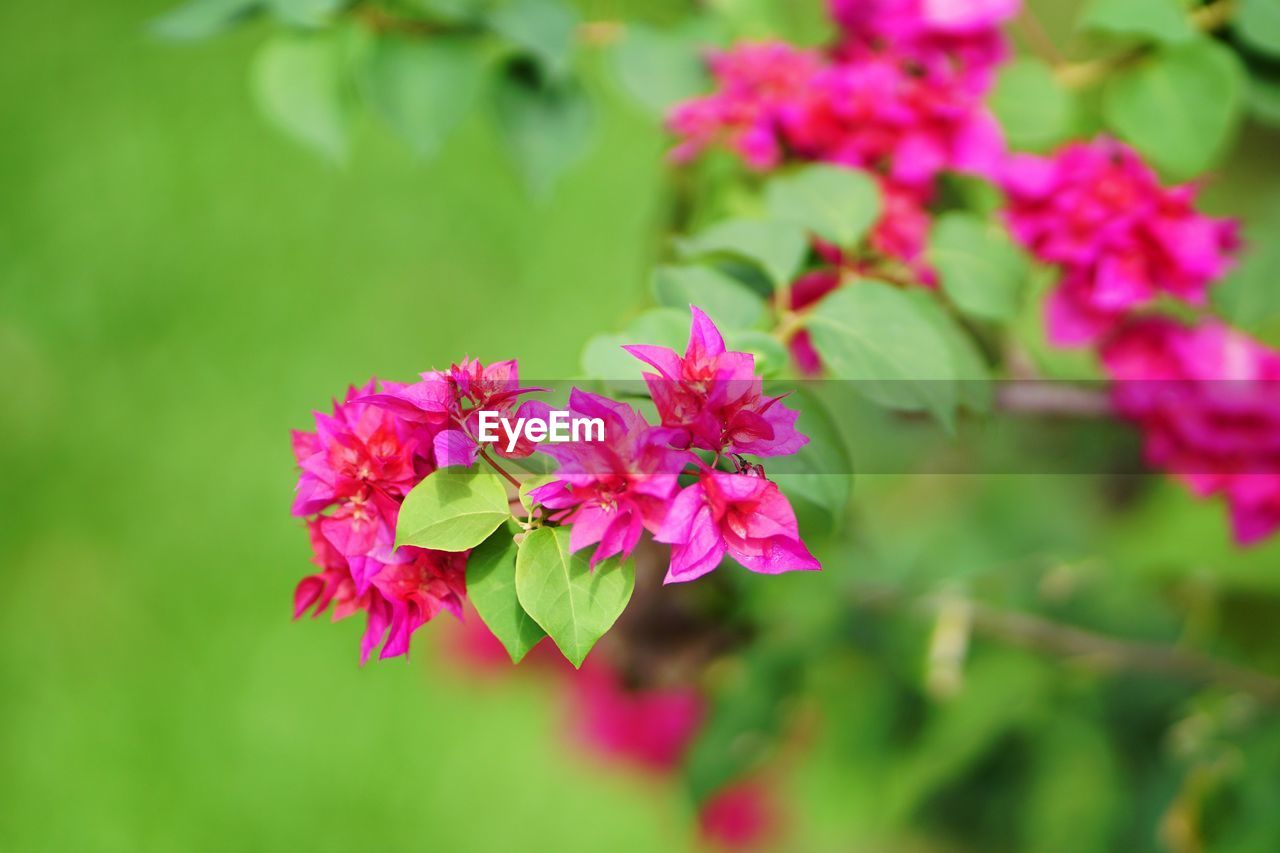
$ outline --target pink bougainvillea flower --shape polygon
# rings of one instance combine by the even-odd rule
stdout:
[[[763,394],[763,382],[756,374],[753,354],[728,351],[719,330],[705,313],[691,305],[693,319],[689,341],[684,356],[664,347],[645,345],[624,346],[626,350],[658,371],[644,376],[664,426],[679,432],[678,444],[720,453],[774,456],[793,454],[809,440],[794,428],[799,413],[781,404],[781,397],[768,397]]]
[[[931,78],[958,82],[974,94],[982,94],[991,84],[995,67],[1008,57],[1008,48],[999,27],[1017,15],[1021,6],[1020,0],[830,0],[831,13],[843,32],[838,54],[850,60],[889,51],[904,58],[915,71]]]
[[[296,587],[294,597],[294,614],[297,619],[310,610],[316,617],[333,606],[333,618],[336,622],[362,610],[366,612],[366,629],[361,641],[361,662],[365,663],[379,645],[383,645],[380,657],[385,658],[408,654],[411,633],[443,609],[459,614],[465,590],[465,556],[402,547],[387,564],[379,564],[378,573],[363,593],[358,593],[349,562],[321,530],[322,517],[308,521],[314,560],[322,571],[302,579]]]
[[[423,373],[419,382],[410,384],[384,383],[382,393],[369,395],[368,400],[393,412],[403,420],[423,428],[429,437],[433,464],[438,467],[472,466],[481,449],[476,438],[478,413],[482,411],[496,412],[502,417],[544,417],[546,405],[532,400],[519,405],[519,396],[545,389],[520,387],[517,364],[514,360],[485,365],[474,359],[465,359],[462,363],[451,366],[449,370]],[[533,453],[537,446],[523,437],[509,453],[501,441],[493,445],[496,453],[514,458],[524,458]]]
[[[545,445],[542,451],[561,463],[553,481],[528,492],[531,498],[552,511],[552,519],[570,525],[570,547],[574,552],[593,545],[597,546],[591,560],[591,566],[614,556],[628,556],[634,550],[643,529],[656,531],[664,516],[668,502],[678,487],[678,475],[692,459],[690,453],[670,447],[675,431],[649,425],[637,411],[624,404],[576,389],[570,395],[569,411],[572,418],[599,418],[604,424],[604,440]]]
[[[1148,463],[1168,470],[1200,497],[1221,495],[1229,505],[1235,538],[1243,545],[1258,542],[1280,529],[1280,353],[1218,322],[1209,320],[1191,328],[1160,317],[1129,322],[1110,337],[1103,350],[1104,367],[1115,382],[1112,394],[1117,411],[1141,426]]]
[[[832,61],[818,53],[775,43],[741,45],[712,57],[712,71],[720,87],[714,93],[676,106],[667,126],[681,141],[671,156],[683,163],[711,147],[723,145],[738,154],[748,166],[761,171],[777,168],[785,157],[803,161],[831,162],[872,171],[898,186],[923,187],[946,168],[993,177],[1004,152],[1003,136],[996,121],[977,96],[963,87],[919,76],[902,57],[887,53],[870,54],[846,61]]]
[[[801,160],[830,162],[873,172],[894,186],[927,189],[942,171],[951,170],[994,177],[1004,152],[1003,136],[996,121],[979,99],[963,89],[916,76],[896,57],[876,55],[854,61],[833,63],[821,69],[779,113],[778,126],[788,150]]]
[[[374,392],[375,382],[360,389],[351,387],[343,403],[335,401],[333,415],[315,412],[316,432],[293,432],[293,449],[301,471],[292,512],[299,516],[311,515],[346,499],[367,497],[374,492],[401,499],[418,480],[413,456],[418,449],[411,429],[391,414],[367,403],[366,398]]]
[[[690,581],[711,572],[727,554],[751,571],[770,574],[799,570],[819,570],[821,566],[801,540],[795,515],[791,505],[775,484],[756,473],[732,473],[703,469],[697,482],[681,491],[672,503],[665,520],[655,536],[656,541],[672,545],[672,555],[665,583]]]
[[[393,560],[385,565],[372,581],[377,593],[373,600],[379,604],[369,609],[370,627],[362,644],[362,659],[366,659],[383,635],[385,625],[386,640],[379,657],[389,658],[408,654],[411,636],[416,630],[445,609],[458,618],[462,618],[462,605],[465,594],[466,554],[438,552],[404,545],[396,551]]]
[[[316,413],[316,432],[294,432],[293,445],[301,470],[293,514],[306,517],[315,561],[322,571],[301,580],[294,593],[295,617],[311,610],[317,615],[332,606],[335,620],[363,609],[368,621],[361,646],[362,663],[381,645],[383,658],[407,654],[411,633],[443,609],[458,612],[462,602],[464,556],[394,546],[395,525],[404,496],[434,468],[430,427],[416,417],[402,418],[398,409],[374,404],[376,381],[360,389],[352,388],[343,402],[335,402],[333,414]]]
[[[707,97],[687,101],[674,109],[668,120],[669,130],[682,140],[671,155],[678,162],[688,162],[709,148],[722,145],[737,153],[747,165],[758,170],[770,170],[781,164],[785,146],[779,135],[778,121],[781,113],[799,98],[823,65],[821,55],[780,42],[741,44],[730,50],[713,53],[709,58],[710,69],[720,88]]]
[[[1001,179],[1008,198],[1007,220],[1015,237],[1040,259],[1061,269],[1061,280],[1048,305],[1048,321],[1051,340],[1065,346],[1094,342],[1130,313],[1166,295],[1196,306],[1205,304],[1208,285],[1229,271],[1238,242],[1236,221],[1206,217],[1194,208],[1196,190],[1193,186],[1163,187],[1152,169],[1131,148],[1105,137],[1092,142],[1069,145],[1050,158],[1019,154],[1009,158]]]
[[[747,780],[730,785],[716,793],[703,804],[699,812],[699,829],[704,840],[725,849],[767,849],[777,841],[782,828],[781,814],[772,791],[759,780]]]
[[[598,656],[591,656],[581,670],[568,674],[573,732],[582,742],[604,758],[627,763],[642,769],[662,773],[675,772],[704,717],[704,702],[697,690],[689,687],[652,688],[629,688],[615,669]]]

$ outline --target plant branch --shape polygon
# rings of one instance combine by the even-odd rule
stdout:
[[[1106,78],[1111,72],[1130,64],[1146,55],[1149,49],[1145,46],[1109,57],[1059,65],[1056,71],[1059,82],[1067,88],[1076,89],[1088,87]],[[1236,10],[1234,0],[1213,0],[1213,2],[1200,6],[1188,13],[1188,20],[1195,29],[1205,33],[1210,33],[1220,29],[1230,22]]]
[[[1013,26],[1022,36],[1031,50],[1055,68],[1066,64],[1066,59],[1062,53],[1056,46],[1036,14],[1029,4],[1024,4],[1022,12],[1013,22]]]
[[[478,453],[479,457],[483,460],[498,473],[504,477],[509,483],[515,487],[518,491],[521,487],[521,482],[499,465],[489,456],[485,450],[481,449]]]
[[[1198,685],[1213,685],[1249,694],[1268,705],[1280,707],[1280,679],[1273,675],[1193,650],[1170,645],[1123,639],[1061,623],[1029,613],[1001,609],[978,601],[966,600],[967,613],[973,632],[1026,649],[1076,660],[1101,671],[1116,673],[1139,673],[1172,677]],[[943,606],[955,606],[955,595],[909,598],[894,590],[881,588],[855,596],[855,604],[889,611],[904,603],[933,618]]]
[[[999,384],[996,394],[996,407],[1002,411],[1017,414],[1048,417],[1099,418],[1110,416],[1113,412],[1110,401],[1105,391],[1057,381],[1035,380],[1013,380]]]

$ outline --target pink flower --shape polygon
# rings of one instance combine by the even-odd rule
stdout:
[[[822,65],[822,58],[815,53],[798,49],[780,41],[755,44],[742,44],[730,50],[712,54],[709,59],[711,71],[721,88],[714,94],[679,105],[673,111],[668,122],[671,132],[683,140],[671,154],[679,162],[691,161],[709,147],[724,145],[735,152],[753,169],[766,170],[777,167],[784,157],[783,143],[777,126],[781,112],[800,97]]]
[[[1229,505],[1235,537],[1242,545],[1258,542],[1280,529],[1280,354],[1214,320],[1190,328],[1170,320],[1153,318],[1131,322],[1116,332],[1103,348],[1103,362],[1115,383],[1112,393],[1116,409],[1143,429],[1145,454],[1150,464],[1168,469],[1199,497],[1222,495]]]
[[[1094,142],[1068,145],[1050,159],[1020,154],[1009,158],[1002,181],[1010,202],[1006,217],[1014,236],[1040,259],[1061,269],[1061,283],[1049,301],[1048,316],[1051,339],[1063,346],[1096,341],[1127,314],[1164,294],[1196,306],[1204,304],[1208,285],[1230,269],[1237,244],[1237,222],[1204,216],[1194,209],[1196,190],[1193,186],[1162,187],[1156,175],[1130,147],[1102,137]]]
[[[665,583],[690,581],[709,573],[728,555],[751,571],[773,574],[797,570],[818,570],[822,567],[801,541],[794,511],[777,486],[756,472],[732,473],[703,469],[697,482],[680,492],[672,503],[665,520],[655,537],[656,541],[673,545],[672,555]]]
[[[614,556],[629,556],[636,546],[642,530],[656,531],[664,516],[669,500],[678,488],[678,475],[692,458],[687,452],[670,448],[673,430],[652,427],[630,406],[575,389],[571,392],[569,410],[572,418],[598,418],[604,422],[604,440],[546,445],[542,451],[560,462],[555,480],[528,492],[532,499],[553,511],[551,519],[570,525],[570,547],[574,552],[596,544],[591,566]]]
[[[993,69],[1007,57],[1008,49],[999,27],[1019,12],[1021,0],[830,0],[831,13],[842,29],[843,38],[838,53],[851,58],[887,51],[906,57],[914,68],[934,79],[955,80],[976,94],[984,93],[991,83]]]
[[[628,688],[619,673],[597,656],[591,656],[581,670],[568,675],[575,735],[603,757],[628,763],[643,769],[661,773],[671,773],[676,771],[704,716],[704,701],[696,689],[685,687],[657,688]]]
[[[730,785],[715,794],[704,803],[699,813],[700,832],[705,840],[724,848],[737,849],[767,848],[776,841],[781,828],[781,818],[772,792],[759,781],[750,780]]]
[[[973,94],[957,86],[916,76],[897,56],[872,55],[853,61],[833,63],[816,72],[807,85],[779,111],[778,125],[787,148],[800,160],[829,162],[871,171],[892,185],[927,190],[942,171],[951,170],[994,176],[1004,151],[1002,134],[992,115]]]
[[[315,412],[316,432],[294,431],[293,450],[303,472],[299,480],[292,513],[299,516],[309,515],[347,499],[368,499],[374,492],[401,499],[420,478],[416,475],[414,456],[418,449],[411,429],[389,413],[367,404],[365,400],[375,389],[375,382],[371,382],[361,390],[351,386],[343,403],[334,402],[333,416]]]
[[[434,468],[430,426],[424,421],[402,418],[394,408],[374,404],[376,381],[361,389],[351,388],[342,404],[335,402],[332,416],[316,412],[316,432],[294,432],[293,448],[301,468],[293,514],[306,517],[315,562],[322,571],[301,580],[294,593],[295,618],[312,609],[316,616],[333,605],[336,620],[364,610],[368,621],[361,645],[362,663],[381,645],[383,658],[407,654],[411,633],[443,609],[459,613],[464,594],[465,557],[409,547],[394,548],[395,525],[404,496]]]
[[[433,464],[438,467],[473,465],[481,449],[477,437],[479,411],[493,411],[504,417],[544,417],[546,410],[545,404],[528,400],[516,410],[519,396],[543,389],[519,387],[517,363],[513,360],[485,366],[475,359],[465,359],[446,371],[433,371],[421,374],[421,381],[413,384],[384,383],[383,391],[368,398],[371,402],[388,409],[407,422],[417,425],[430,439]],[[522,437],[512,453],[507,453],[502,442],[494,444],[494,450],[505,457],[524,458],[533,453],[537,446]]]
[[[724,340],[712,321],[698,308],[691,306],[693,318],[689,341],[683,357],[668,348],[646,345],[625,346],[627,351],[659,371],[645,374],[646,383],[664,426],[677,431],[679,446],[691,446],[718,453],[776,456],[793,454],[809,440],[794,429],[798,413],[780,404],[781,397],[764,397],[762,380],[755,374],[754,355],[727,351]]]

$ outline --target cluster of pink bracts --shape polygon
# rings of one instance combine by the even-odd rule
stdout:
[[[706,315],[694,307],[691,334],[685,354],[650,345],[627,348],[657,371],[644,376],[662,423],[654,427],[629,405],[575,389],[568,400],[571,414],[605,422],[605,441],[550,445],[518,444],[508,453],[497,443],[492,450],[515,459],[541,451],[559,462],[556,477],[528,494],[548,512],[547,521],[569,526],[572,551],[594,547],[591,563],[632,554],[644,530],[672,548],[666,582],[684,582],[706,575],[728,555],[751,571],[770,573],[821,568],[801,540],[795,515],[784,494],[742,455],[766,457],[793,454],[808,441],[794,428],[798,414],[764,392],[751,354],[728,351],[718,330]],[[316,431],[294,433],[294,452],[302,469],[292,513],[308,519],[315,561],[321,571],[302,580],[295,593],[295,614],[332,608],[336,620],[362,609],[368,615],[361,660],[382,644],[381,658],[407,654],[412,633],[443,609],[459,614],[465,592],[465,556],[394,545],[399,506],[412,488],[438,468],[493,460],[475,439],[479,411],[525,416],[548,411],[545,403],[519,398],[537,389],[520,388],[514,361],[489,365],[466,361],[444,372],[428,372],[415,384],[385,383],[352,390],[330,415],[316,413]],[[733,471],[719,470],[719,462],[732,463]],[[694,450],[713,456],[710,464]],[[682,488],[681,475],[693,480]]]
[[[745,44],[710,57],[717,91],[675,107],[667,124],[680,141],[671,155],[682,163],[717,145],[728,148],[754,170],[769,171],[790,162],[828,162],[868,171],[880,182],[885,206],[864,248],[815,246],[827,265],[804,275],[791,286],[791,308],[803,311],[855,274],[878,275],[885,260],[904,263],[920,286],[935,286],[936,276],[923,260],[938,176],[946,171],[976,173],[1004,191],[1004,219],[1017,242],[1060,274],[1046,310],[1049,338],[1059,346],[1096,345],[1116,386],[1116,410],[1144,428],[1148,459],[1189,483],[1197,495],[1224,495],[1230,505],[1238,541],[1255,542],[1280,528],[1280,467],[1262,431],[1236,428],[1240,420],[1277,427],[1269,367],[1280,355],[1220,324],[1207,321],[1193,327],[1149,316],[1162,299],[1204,307],[1209,287],[1230,271],[1239,245],[1237,222],[1205,216],[1195,209],[1196,186],[1163,187],[1154,171],[1131,148],[1106,137],[1066,146],[1049,157],[1009,153],[983,100],[1007,51],[999,27],[1019,12],[1021,0],[831,0],[831,13],[841,28],[840,38],[826,50],[801,50],[782,43]],[[790,342],[798,370],[818,376],[823,364],[803,331]],[[1180,381],[1177,403],[1154,406],[1133,383]],[[1236,383],[1227,414],[1221,380]]]

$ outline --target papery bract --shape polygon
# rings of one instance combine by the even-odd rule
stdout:
[[[793,454],[809,440],[794,428],[799,414],[781,403],[782,398],[763,395],[763,382],[756,374],[753,354],[728,351],[719,330],[705,313],[693,306],[690,340],[683,356],[665,347],[642,345],[625,346],[626,350],[658,371],[644,377],[663,424],[681,435],[680,444],[719,453],[777,456]]]
[[[672,555],[665,583],[690,581],[711,572],[727,554],[749,570],[769,574],[800,570],[819,570],[821,566],[801,540],[794,511],[775,483],[753,473],[732,473],[703,469],[697,482],[681,491],[673,502],[665,520],[655,537],[656,541],[672,545]]]
[[[1142,427],[1146,457],[1151,464],[1167,469],[1200,497],[1220,495],[1228,502],[1236,540],[1243,544],[1255,543],[1280,529],[1280,353],[1214,320],[1190,328],[1167,319],[1152,318],[1129,322],[1112,336],[1103,349],[1103,363],[1115,383],[1112,394],[1117,411]]]
[[[1060,284],[1050,299],[1048,314],[1050,337],[1061,346],[1094,342],[1131,312],[1152,303],[1159,296],[1169,296],[1195,306],[1204,305],[1209,284],[1229,271],[1238,241],[1235,221],[1207,217],[1194,209],[1196,190],[1193,186],[1163,187],[1152,169],[1131,148],[1105,137],[1092,142],[1069,145],[1050,158],[1018,154],[1009,159],[1001,179],[1008,198],[1007,220],[1015,237],[1041,260],[1060,268]]]
[[[604,440],[545,445],[541,450],[561,463],[554,480],[529,492],[531,498],[552,511],[552,519],[570,525],[570,547],[574,552],[596,544],[591,566],[614,556],[627,556],[633,551],[644,528],[654,532],[662,520],[667,502],[678,488],[678,476],[691,459],[688,453],[671,447],[674,431],[649,425],[633,407],[576,389],[572,390],[568,409],[573,418],[599,418],[604,424]]]
[[[536,401],[519,402],[519,396],[543,389],[520,387],[517,363],[513,360],[484,365],[473,359],[465,359],[448,370],[423,373],[419,382],[410,384],[384,383],[382,393],[369,395],[369,401],[393,412],[402,419],[423,429],[429,437],[433,462],[437,467],[473,465],[481,449],[477,440],[479,411],[491,411],[502,417],[546,417],[546,405]],[[512,451],[508,452],[503,442],[493,444],[495,451],[501,455],[513,458],[527,457],[535,451],[536,445],[522,436]]]
[[[295,591],[295,618],[310,610],[317,615],[332,606],[335,620],[363,609],[368,619],[361,645],[362,663],[381,645],[381,658],[407,654],[411,634],[443,608],[459,614],[464,592],[465,556],[394,545],[395,527],[402,500],[423,477],[435,470],[432,431],[441,425],[421,416],[424,410],[414,407],[399,408],[375,403],[377,384],[373,382],[361,389],[352,388],[342,403],[335,402],[333,414],[316,413],[316,432],[294,432],[293,445],[301,470],[293,514],[306,517],[315,563],[323,570],[302,580]]]

